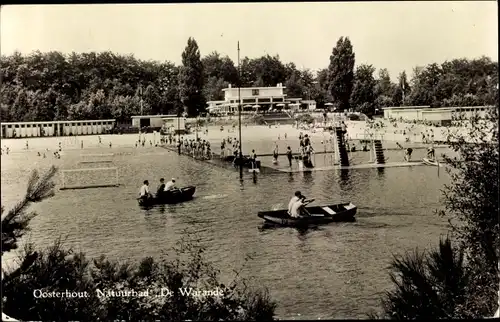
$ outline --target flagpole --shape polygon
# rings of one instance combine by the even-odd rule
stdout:
[[[240,58],[240,53],[239,40],[238,43],[237,47],[238,53],[238,104],[238,114],[239,136],[239,147],[240,177],[240,182],[243,182],[243,166],[242,145],[241,124],[241,79]]]

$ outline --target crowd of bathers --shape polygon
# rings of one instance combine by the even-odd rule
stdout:
[[[171,137],[170,136],[169,142],[175,142],[179,153],[187,155],[197,159],[203,159],[201,160],[211,159],[212,157],[210,142],[207,140],[199,138],[195,139],[189,139],[181,137],[177,140]]]

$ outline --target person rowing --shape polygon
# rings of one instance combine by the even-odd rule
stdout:
[[[177,189],[175,185],[175,178],[172,178],[165,186],[164,191],[172,191],[176,189]]]
[[[296,218],[302,217],[305,216],[311,216],[305,207],[305,206],[314,201],[314,199],[312,199],[308,200],[304,195],[302,195],[300,191],[296,191],[294,197],[290,200],[289,205],[288,213],[291,217]]]

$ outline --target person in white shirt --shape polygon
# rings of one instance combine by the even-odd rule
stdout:
[[[299,198],[299,200],[292,204],[291,210],[290,213],[291,217],[296,218],[301,217],[302,213],[302,208],[305,204],[305,198],[303,197],[301,198]]]
[[[149,184],[148,180],[145,180],[143,185],[140,189],[140,198],[146,199],[151,197],[151,195],[149,189]]]
[[[288,205],[288,214],[291,215],[292,208],[293,204],[294,204],[298,201],[299,201],[301,196],[302,196],[300,191],[296,191],[294,197],[292,197]]]
[[[175,178],[172,178],[171,181],[167,182],[165,186],[164,191],[171,191],[175,189],[176,189],[175,184]]]

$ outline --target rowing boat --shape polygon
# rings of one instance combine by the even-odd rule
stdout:
[[[195,192],[196,188],[195,186],[189,186],[182,188],[164,192],[159,196],[155,196],[148,199],[144,199],[138,198],[139,205],[144,207],[151,206],[159,204],[173,204],[191,200]]]
[[[305,216],[297,218],[293,218],[288,214],[288,210],[264,211],[258,213],[258,217],[263,218],[266,222],[284,226],[291,226],[291,227],[312,225],[327,224],[333,222],[350,222],[355,221],[355,215],[357,211],[357,207],[351,203],[344,203],[340,204],[323,206],[316,206],[306,207],[306,210],[309,212],[310,216]]]

